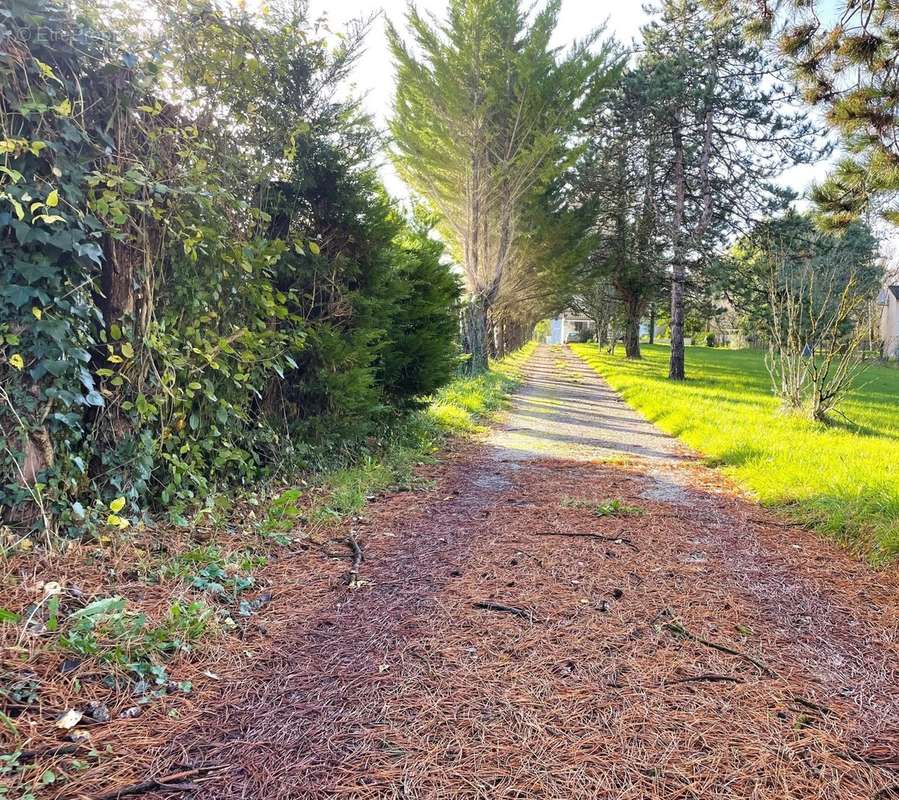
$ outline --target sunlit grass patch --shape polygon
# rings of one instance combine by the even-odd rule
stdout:
[[[449,434],[474,433],[484,429],[484,424],[503,408],[510,393],[520,379],[522,368],[536,347],[536,342],[530,342],[519,350],[503,359],[492,363],[488,372],[474,377],[457,379],[437,393],[428,409],[427,413],[437,426]]]
[[[530,343],[506,358],[492,363],[489,371],[481,375],[456,379],[438,392],[424,409],[410,414],[382,436],[378,447],[347,466],[324,471],[310,479],[311,483],[303,488],[288,488],[270,502],[261,532],[287,543],[291,534],[301,533],[310,526],[318,526],[360,513],[370,497],[387,491],[417,488],[423,481],[415,477],[415,467],[432,460],[447,436],[476,434],[486,430],[485,426],[506,404],[510,393],[520,379],[522,367],[537,346]],[[307,491],[313,485],[316,492]]]
[[[349,468],[330,473],[324,479],[328,492],[327,499],[312,511],[311,518],[315,521],[339,518],[357,513],[362,509],[368,496],[393,488],[410,488],[415,465],[425,460],[437,450],[443,438],[448,435],[473,434],[485,430],[485,423],[504,407],[511,392],[520,380],[522,367],[533,352],[537,344],[532,342],[504,359],[491,363],[489,371],[481,375],[456,379],[438,392],[426,409],[408,419],[396,434],[395,439],[377,458],[369,457]]]
[[[441,428],[454,433],[475,433],[484,427],[474,422],[474,414],[465,408],[445,403],[432,405],[428,412],[434,420]]]
[[[780,412],[778,400],[773,396],[762,353],[696,347],[687,349],[687,381],[679,383],[667,381],[668,347],[644,346],[642,361],[631,361],[602,352],[593,344],[572,345],[572,350],[604,377],[623,398],[663,430],[678,437],[756,495],[761,503],[782,509],[798,521],[809,524],[867,554],[876,561],[899,556],[899,370],[886,366],[873,366],[863,374],[833,423],[828,425]]]

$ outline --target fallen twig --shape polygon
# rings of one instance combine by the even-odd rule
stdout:
[[[24,750],[19,753],[19,762],[28,762],[47,757],[56,757],[62,755],[67,755],[76,753],[83,745],[77,744],[66,744],[42,749]]]
[[[662,685],[671,685],[695,682],[722,682],[743,683],[744,681],[740,678],[733,676],[711,673],[705,673],[698,675],[685,677],[672,680],[664,680]]]
[[[478,601],[472,604],[474,607],[479,609],[500,612],[510,613],[533,622],[534,618],[533,611],[503,604],[491,601]]]
[[[832,709],[826,706],[821,705],[808,700],[800,696],[793,696],[792,700],[799,705],[811,710],[818,712],[824,715],[832,715],[837,716],[836,712]]]
[[[540,532],[535,535],[542,536],[549,536],[572,537],[589,538],[615,544],[621,544],[631,548],[638,553],[640,549],[629,539],[621,537],[613,537],[591,532]]]
[[[364,558],[363,550],[354,535],[350,534],[345,540],[345,543],[351,548],[353,555],[352,565],[347,577],[347,583],[350,588],[356,588],[358,581],[359,569]]]
[[[724,645],[719,644],[702,638],[692,633],[678,623],[674,622],[667,622],[662,626],[666,629],[678,635],[696,642],[710,648],[742,659],[756,667],[764,674],[770,677],[776,676],[773,671],[760,661],[747,654]]]
[[[101,794],[93,796],[90,800],[117,800],[123,797],[138,795],[157,790],[166,791],[182,791],[188,788],[193,788],[193,784],[185,783],[191,779],[209,771],[214,768],[206,767],[185,770],[155,779],[150,779]]]

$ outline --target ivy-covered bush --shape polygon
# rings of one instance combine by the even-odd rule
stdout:
[[[295,11],[272,5],[256,16],[200,0],[166,0],[152,8],[153,26],[122,19],[114,32],[63,0],[9,0],[0,9],[0,463],[0,507],[6,524],[76,535],[96,524],[126,527],[141,516],[187,508],[226,486],[254,483],[280,470],[301,468],[324,448],[347,450],[447,380],[454,367],[458,287],[422,214],[408,220],[391,202],[377,180],[372,161],[378,136],[352,101],[337,100],[336,88],[353,62],[363,31],[351,31],[336,51]],[[142,62],[118,42],[129,42],[153,58]]]

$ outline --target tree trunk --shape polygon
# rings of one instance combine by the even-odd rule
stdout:
[[[460,322],[461,326],[461,342],[463,351],[470,356],[464,368],[467,374],[473,375],[486,371],[488,367],[488,319],[486,299],[481,294],[472,298],[463,305]]]
[[[675,161],[674,166],[675,200],[672,229],[673,270],[671,289],[671,329],[669,379],[682,381],[685,377],[684,350],[684,294],[685,272],[683,245],[683,233],[685,202],[684,147],[679,113],[677,114],[672,130],[672,139]]]
[[[597,342],[600,347],[607,347],[609,343],[609,323],[604,318],[597,322]]]
[[[648,334],[649,344],[655,344],[656,311],[655,302],[650,305],[650,315],[649,330]]]
[[[671,328],[669,378],[673,380],[685,380],[684,335],[684,293],[685,271],[682,260],[678,260],[673,266],[673,271],[671,287]]]
[[[505,328],[507,337],[506,348],[506,354],[516,351],[522,345],[523,331],[523,325],[519,322],[506,324]]]
[[[634,303],[629,303],[627,307],[627,317],[625,326],[624,339],[626,358],[631,359],[641,359],[640,342],[640,315],[638,306]]]
[[[135,279],[143,262],[143,252],[127,243],[118,241],[108,236],[105,242],[101,278],[101,294],[97,295],[97,303],[103,314],[105,327],[115,323],[124,324],[126,317],[133,315],[135,311]],[[134,331],[136,337],[142,331]]]

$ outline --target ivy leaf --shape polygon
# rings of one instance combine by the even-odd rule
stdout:
[[[76,611],[69,615],[69,619],[72,620],[84,617],[90,617],[122,611],[125,608],[126,602],[124,598],[120,596],[113,596],[96,600],[90,603],[82,609]]]
[[[113,526],[117,527],[121,530],[124,530],[129,527],[130,523],[127,519],[114,514],[110,514],[107,518],[107,524]]]
[[[55,80],[60,83],[51,66],[35,58],[35,61],[43,77]]]
[[[122,355],[126,358],[133,358],[135,354],[132,344],[130,342],[126,342],[122,344],[121,349]]]
[[[57,206],[59,202],[59,194],[58,190],[53,189],[48,196],[45,202],[47,207],[53,208]]]
[[[14,184],[24,179],[22,173],[17,170],[4,166],[0,166],[0,173],[5,174],[11,179]]]
[[[320,255],[320,248],[318,244],[314,242],[310,241],[309,244],[309,250],[315,255]]]
[[[32,313],[34,317],[38,320],[42,320],[42,311],[41,309],[37,307],[33,307],[32,309]]]
[[[24,220],[24,209],[22,205],[19,201],[12,197],[8,195],[3,195],[10,203],[12,205],[18,219],[20,221]]]
[[[127,500],[123,497],[119,497],[114,500],[110,503],[109,507],[112,512],[117,513],[121,511],[125,506]]]
[[[9,364],[13,367],[18,370],[22,370],[24,367],[24,360],[21,354],[16,353],[11,356],[8,360]]]

